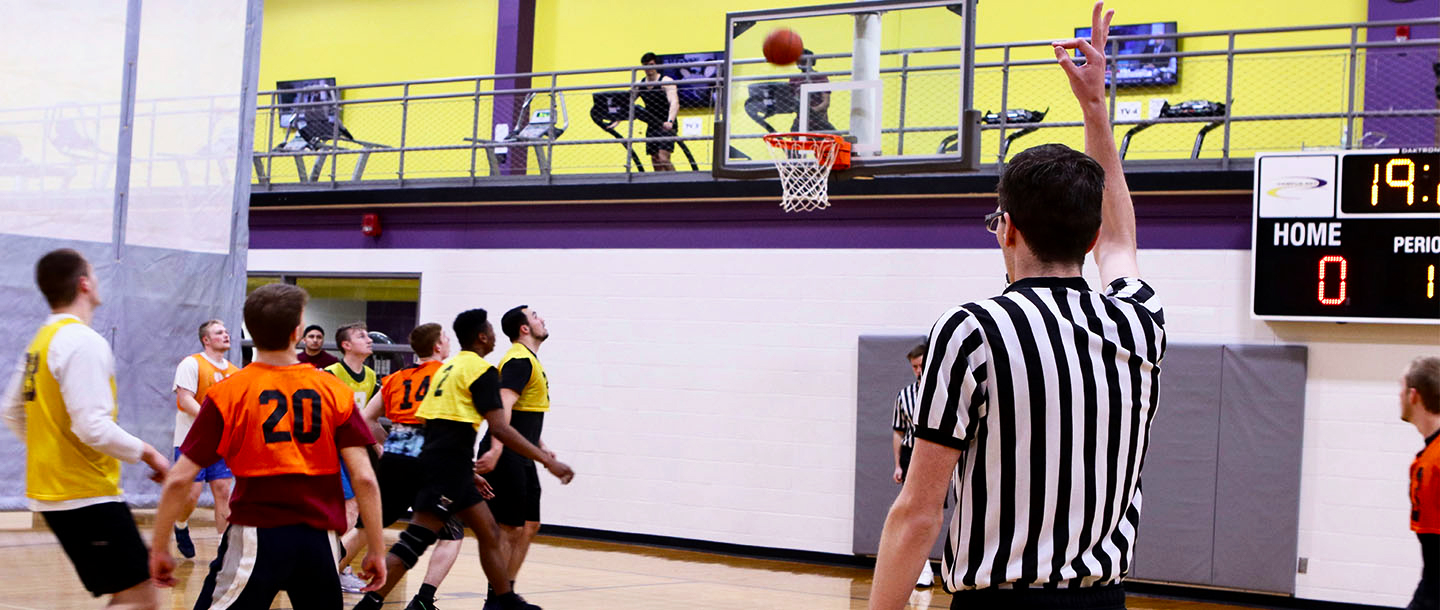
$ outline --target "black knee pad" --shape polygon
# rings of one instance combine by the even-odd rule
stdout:
[[[435,543],[437,539],[437,534],[426,528],[411,523],[401,534],[396,544],[390,549],[390,553],[398,557],[408,570],[412,568],[428,547]]]

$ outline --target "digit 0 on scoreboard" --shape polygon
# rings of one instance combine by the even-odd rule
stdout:
[[[1324,305],[1342,305],[1347,299],[1347,291],[1348,267],[1346,259],[1342,256],[1334,255],[1329,255],[1320,258],[1319,270],[1318,300]],[[1334,296],[1326,296],[1331,294],[1326,288],[1327,269],[1333,266],[1338,267],[1338,272],[1331,275],[1331,284],[1337,286]]]
[[[1435,292],[1434,272],[1440,264],[1440,149],[1343,151],[1316,153],[1264,153],[1257,156],[1252,224],[1251,315],[1266,320],[1425,324],[1440,324],[1440,301]]]

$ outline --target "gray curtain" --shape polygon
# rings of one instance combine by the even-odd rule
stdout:
[[[18,60],[0,68],[7,90],[32,92],[26,98],[0,96],[0,258],[0,383],[9,384],[22,352],[49,311],[34,284],[34,262],[47,251],[67,246],[79,250],[93,263],[104,302],[91,325],[111,342],[115,356],[120,426],[170,455],[175,411],[172,381],[178,360],[199,350],[198,324],[213,317],[224,320],[239,340],[240,306],[244,297],[249,188],[262,0],[222,0],[200,3],[178,0],[80,1],[48,5],[12,0],[0,0],[6,16],[0,34]],[[25,509],[25,446],[8,432],[0,433],[0,510]],[[122,485],[130,502],[148,507],[157,501],[158,486],[148,481],[142,464],[122,468]],[[73,53],[77,40],[98,52]]]

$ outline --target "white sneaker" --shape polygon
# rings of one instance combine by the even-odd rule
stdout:
[[[927,562],[924,568],[920,574],[915,587],[929,587],[933,586],[934,582],[932,571],[929,563]]]
[[[352,573],[352,569],[347,566],[339,575],[340,582],[342,591],[348,593],[360,593],[368,583]]]

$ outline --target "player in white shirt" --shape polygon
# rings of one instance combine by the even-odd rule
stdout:
[[[118,426],[113,354],[107,341],[88,325],[101,301],[91,265],[76,250],[62,249],[48,253],[36,263],[36,281],[52,310],[27,348],[19,367],[0,400],[0,416],[26,447],[26,489],[30,509],[40,513],[70,559],[85,588],[97,597],[109,595],[109,608],[158,608],[159,599],[148,575],[148,552],[120,490],[120,462],[144,462],[152,471],[151,480],[163,480],[170,464],[156,449]]]
[[[173,439],[174,459],[178,460],[181,446],[190,430],[211,386],[241,370],[226,360],[225,355],[230,347],[230,338],[222,320],[211,319],[199,326],[199,338],[204,350],[183,359],[177,367],[174,382],[177,409]],[[233,475],[222,459],[199,472],[174,531],[178,549],[185,558],[194,558],[195,550],[188,528],[188,518],[194,510],[204,487],[208,483],[214,499],[215,523],[218,532],[223,534],[228,523],[229,501],[233,483]]]

